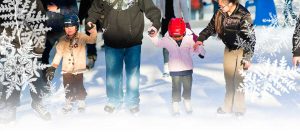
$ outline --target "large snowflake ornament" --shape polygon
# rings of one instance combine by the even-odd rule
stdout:
[[[286,51],[290,51],[292,44],[293,28],[294,27],[284,26],[286,24],[283,17],[274,16],[270,14],[270,20],[264,20],[272,23],[268,26],[260,27],[255,27],[255,29],[259,29],[255,33],[250,31],[250,26],[248,26],[248,39],[244,41],[241,37],[237,36],[237,40],[235,44],[247,50],[251,49],[250,44],[251,46],[251,40],[256,42],[255,47],[254,55],[252,61],[255,65],[248,71],[240,71],[240,73],[244,78],[243,82],[240,86],[240,90],[244,90],[254,97],[260,97],[264,95],[261,93],[269,93],[276,96],[279,96],[285,93],[290,93],[297,90],[296,87],[295,77],[300,73],[295,69],[288,66],[287,61],[284,56],[281,56],[282,52]],[[255,40],[252,36],[258,36]]]
[[[1,55],[0,64],[0,82],[7,87],[6,93],[6,98],[8,98],[14,90],[20,90],[24,87],[29,85],[31,91],[36,92],[36,89],[33,83],[40,75],[37,71],[44,69],[49,66],[38,63],[38,59],[42,56],[34,53],[34,48],[43,48],[44,44],[45,36],[46,32],[50,30],[50,28],[45,27],[43,23],[47,18],[39,12],[36,11],[37,6],[35,1],[31,0],[4,0],[2,5],[0,5],[0,17],[4,22],[0,24],[6,29],[1,33],[0,40],[0,57]]]
[[[296,73],[297,75],[296,69],[289,67],[285,58],[283,56],[282,58],[279,62],[277,59],[272,62],[269,58],[265,63],[260,64],[256,67],[250,72],[241,72],[241,73],[244,78],[243,82],[240,87],[251,95],[255,95],[257,97],[261,97],[263,92],[264,93],[266,92],[275,95],[280,96],[285,93],[289,93],[292,91],[296,91],[297,89],[295,88],[296,84],[295,79]]]
[[[14,47],[11,43],[12,41],[13,39],[13,38],[9,36],[8,37],[5,29],[1,34],[0,37],[0,57],[1,55],[3,56],[9,54],[10,52],[14,52],[12,51],[16,49]]]
[[[34,43],[34,47],[40,48],[44,48],[44,42],[45,38],[44,34],[52,28],[50,28],[46,27],[42,22],[46,21],[48,19],[47,18],[44,14],[43,16],[41,11],[36,11],[37,6],[36,1],[32,2],[31,0],[4,0],[2,5],[0,5],[0,19],[4,19],[5,20],[1,25],[5,27],[5,28],[9,28],[12,29],[12,34],[11,32],[12,37],[18,36],[23,38],[27,37],[31,39]],[[21,39],[22,43],[26,43],[25,39]]]

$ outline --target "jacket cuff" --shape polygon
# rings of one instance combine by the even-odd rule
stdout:
[[[196,40],[203,42],[205,39],[206,38],[202,35],[199,35],[198,39]]]
[[[252,53],[244,53],[243,56],[243,60],[250,62],[251,62],[253,55]]]
[[[158,32],[161,26],[159,22],[157,23],[158,22],[153,22],[153,23],[152,27],[153,25],[157,30]]]
[[[291,52],[293,53],[293,57],[295,57],[300,56],[300,52]]]

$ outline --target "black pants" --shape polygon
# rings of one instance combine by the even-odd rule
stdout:
[[[63,82],[65,90],[65,98],[71,101],[81,100],[85,100],[87,93],[84,87],[83,82],[83,74],[79,74],[75,75],[70,73],[66,73],[64,74],[63,75]]]
[[[161,32],[160,32],[163,37],[165,34],[168,30],[168,25],[171,18],[165,18],[167,19],[162,19]],[[163,55],[164,63],[168,63],[169,61],[169,53],[167,49],[163,48]]]
[[[87,56],[97,56],[96,44],[87,44]],[[88,35],[90,35],[90,33],[88,32],[85,33]]]
[[[43,73],[42,75],[42,71],[39,71],[41,77],[37,77],[39,78],[34,82],[33,83],[35,87],[36,93],[31,90],[30,89],[30,94],[33,102],[38,102],[42,101],[43,92],[47,89],[46,84],[47,86]],[[7,93],[8,87],[6,86],[2,86],[1,95],[1,101],[5,102],[7,105],[14,106],[19,106],[20,104],[20,99],[21,91],[23,90],[18,90],[14,89],[11,94],[11,95],[7,97]]]
[[[186,100],[190,100],[191,98],[192,82],[192,75],[189,75],[185,76],[174,76],[170,77],[172,78],[172,101],[175,102],[180,102],[181,100],[181,88],[183,84],[183,90],[182,97]]]

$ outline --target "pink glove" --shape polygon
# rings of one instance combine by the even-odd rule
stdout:
[[[195,43],[196,41],[197,43],[198,37],[195,33],[191,34],[193,35],[193,39]]]
[[[184,23],[186,24],[186,28],[190,29],[191,31],[191,27],[189,23]]]
[[[194,42],[197,42],[198,36],[195,34],[191,28],[190,24],[188,23],[184,23],[186,24],[186,28],[190,29],[193,33],[192,36],[193,34],[193,38]]]

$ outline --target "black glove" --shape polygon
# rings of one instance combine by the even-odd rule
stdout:
[[[94,25],[89,26],[87,23],[85,26],[86,31],[87,30],[88,31],[92,29],[93,27],[94,29]]]
[[[198,57],[202,59],[205,57],[201,54],[199,54]]]
[[[52,81],[54,77],[54,75],[56,68],[54,67],[49,67],[48,69],[47,67],[46,73],[46,77],[48,81]]]
[[[87,69],[92,69],[94,66],[95,62],[97,58],[97,56],[95,55],[90,55],[89,57],[88,55],[88,60]]]

